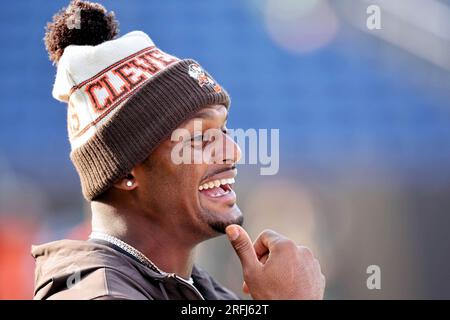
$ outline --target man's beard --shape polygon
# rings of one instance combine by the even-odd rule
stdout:
[[[232,224],[236,224],[242,226],[244,222],[244,217],[241,213],[237,218],[228,220],[229,221],[221,221],[206,219],[206,223],[215,231],[219,233],[225,234],[225,231],[226,227]],[[215,215],[211,213],[207,216],[212,217]]]
[[[242,215],[237,218],[238,219],[232,220],[227,222],[219,221],[210,222],[209,225],[211,228],[217,232],[225,234],[225,230],[228,225],[235,224],[242,226],[244,221],[244,217]]]

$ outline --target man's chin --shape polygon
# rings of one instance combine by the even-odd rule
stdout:
[[[244,218],[242,215],[233,221],[229,221],[225,222],[221,221],[210,222],[209,224],[212,229],[217,232],[223,234],[225,234],[225,231],[226,227],[232,224],[243,225],[244,219]]]
[[[243,215],[237,205],[234,205],[229,212],[224,213],[214,212],[209,212],[208,216],[208,220],[207,222],[210,227],[215,231],[224,235],[226,227],[232,224],[243,225],[244,219]]]

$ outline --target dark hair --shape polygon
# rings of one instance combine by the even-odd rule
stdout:
[[[76,0],[72,0],[67,8],[63,8],[53,16],[53,21],[47,24],[44,40],[51,61],[57,63],[62,55],[66,47],[70,45],[96,45],[108,40],[114,39],[118,34],[119,30],[118,23],[113,12],[109,12],[100,4],[86,1]]]

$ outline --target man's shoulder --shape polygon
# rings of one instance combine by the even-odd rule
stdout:
[[[138,283],[127,275],[116,270],[105,266],[105,267],[98,268],[86,274],[81,273],[81,275],[73,274],[72,279],[67,278],[67,285],[65,289],[57,292],[50,296],[48,299],[65,300],[81,300],[114,299],[143,300],[151,299],[151,297],[140,288]]]
[[[94,270],[86,274],[77,275],[75,272],[71,278],[67,278],[66,283],[66,288],[51,295],[48,299],[53,300],[79,300],[114,299],[141,300],[152,299],[140,290],[136,285],[133,280],[126,275],[108,267],[103,267]]]
[[[150,299],[154,288],[142,288],[142,283],[147,283],[146,279],[151,276],[150,272],[145,273],[136,261],[114,249],[104,245],[87,241],[62,240],[60,241],[33,247],[33,255],[36,260],[36,272],[35,299],[95,299],[99,297],[110,296],[120,297],[126,299]]]

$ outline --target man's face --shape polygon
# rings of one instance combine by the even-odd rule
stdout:
[[[158,223],[174,230],[174,236],[179,236],[187,232],[195,238],[205,239],[225,232],[225,227],[231,224],[242,224],[243,220],[242,214],[236,203],[236,196],[232,188],[233,181],[237,173],[235,166],[241,155],[239,148],[231,138],[226,135],[226,123],[228,112],[224,105],[215,105],[204,108],[179,127],[184,134],[181,141],[173,141],[169,138],[156,148],[147,160],[135,167],[134,174],[138,183],[137,192],[139,206],[150,214]],[[176,164],[174,160],[174,150],[182,145],[184,154],[192,154],[189,163]],[[211,131],[216,134],[215,138],[210,138]],[[201,132],[198,128],[201,123]]]

